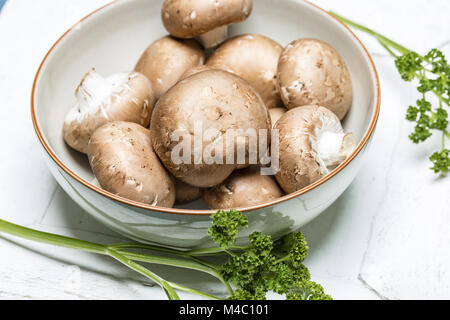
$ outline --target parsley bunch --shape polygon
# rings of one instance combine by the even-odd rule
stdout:
[[[331,300],[330,296],[325,293],[322,286],[312,281],[308,270],[303,263],[308,251],[306,240],[301,232],[292,233],[275,242],[270,237],[258,232],[252,233],[249,237],[249,245],[245,247],[235,245],[237,235],[239,230],[248,226],[248,220],[242,213],[236,210],[224,211],[220,210],[212,218],[212,224],[207,234],[221,247],[186,251],[153,245],[147,245],[135,243],[127,243],[111,245],[105,245],[43,232],[16,225],[0,219],[0,232],[27,239],[49,244],[108,256],[135,271],[159,285],[170,299],[175,300],[179,299],[177,291],[183,291],[198,295],[205,298],[217,300],[219,297],[169,281],[156,274],[140,263],[156,264],[188,269],[206,273],[218,279],[225,287],[229,294],[228,299],[241,300],[261,300],[266,298],[266,294],[270,291],[285,295],[286,299],[295,300]],[[216,264],[205,258],[217,255],[226,255],[229,259],[223,264]],[[156,255],[161,252],[165,255]]]
[[[209,230],[209,234],[230,256],[227,262],[220,267],[220,271],[225,280],[229,282],[236,288],[230,298],[240,300],[260,300],[265,299],[268,292],[272,291],[285,296],[292,300],[331,300],[330,296],[325,293],[323,287],[311,280],[310,273],[303,263],[308,251],[306,240],[301,232],[292,233],[275,242],[270,237],[259,232],[252,233],[249,237],[249,246],[243,248],[232,246],[236,239],[237,232],[239,228],[247,227],[249,220],[238,211],[233,210],[229,211],[219,211],[213,216],[214,224]]]
[[[448,109],[450,105],[450,67],[443,53],[437,49],[433,49],[423,56],[402,46],[399,44],[372,30],[340,16],[332,12],[332,14],[346,24],[359,30],[367,33],[376,38],[380,43],[395,59],[395,64],[403,80],[408,82],[417,81],[418,85],[417,89],[420,95],[415,105],[408,106],[406,117],[407,120],[415,123],[414,131],[409,135],[410,140],[416,144],[426,141],[432,136],[434,131],[439,132],[442,136],[442,142],[440,150],[431,155],[430,160],[433,165],[431,168],[436,174],[446,175],[450,170],[450,151],[446,146],[446,139],[450,138]]]

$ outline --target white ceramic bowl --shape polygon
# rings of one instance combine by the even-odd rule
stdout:
[[[191,209],[171,209],[140,204],[117,196],[100,189],[90,183],[94,178],[86,158],[66,147],[61,132],[65,115],[74,102],[74,90],[85,72],[95,66],[99,72],[106,75],[132,69],[143,50],[153,41],[166,34],[160,18],[162,0],[119,0],[105,6],[90,14],[69,30],[55,43],[44,59],[37,73],[32,94],[32,115],[35,128],[43,147],[50,170],[58,182],[71,198],[94,217],[112,229],[137,241],[189,248],[210,245],[206,232],[210,224],[210,215],[213,211],[202,210],[199,203],[191,205]],[[239,235],[239,242],[243,241],[248,233],[258,230],[277,237],[300,227],[315,218],[339,197],[354,179],[361,165],[377,121],[380,107],[380,89],[375,67],[366,49],[351,31],[325,11],[306,1],[294,0],[254,0],[254,11],[246,22],[231,27],[231,34],[258,33],[268,36],[285,45],[295,39],[305,37],[319,38],[333,45],[344,58],[350,71],[354,87],[354,98],[352,107],[343,124],[346,130],[355,133],[359,145],[354,152],[342,165],[325,177],[308,187],[279,199],[253,207],[241,209],[249,218],[249,230]]]

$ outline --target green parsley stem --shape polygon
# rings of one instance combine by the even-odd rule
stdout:
[[[62,247],[84,251],[109,256],[130,268],[159,284],[165,291],[170,299],[177,299],[178,296],[172,287],[165,281],[149,270],[135,263],[122,254],[107,246],[90,242],[72,238],[43,232],[20,226],[0,219],[0,232],[6,233],[15,236],[34,241]]]
[[[175,289],[190,293],[206,298],[212,300],[219,300],[221,299],[217,297],[204,292],[177,284],[176,283],[168,282],[170,286],[174,288]]]
[[[137,243],[123,243],[119,244],[116,244],[109,247],[119,250],[130,249],[140,249],[144,250],[160,252],[165,253],[178,255],[182,255],[184,251],[156,245],[143,244]]]
[[[63,236],[52,234],[31,229],[14,224],[0,219],[0,232],[26,239],[39,242],[53,245],[73,249],[80,250],[97,254],[108,255],[108,247],[98,244]]]
[[[405,47],[382,35],[378,33],[373,30],[368,28],[348,19],[343,17],[332,11],[330,11],[331,14],[346,24],[354,28],[367,33],[373,36],[385,47],[389,47],[393,48],[402,54],[405,54],[411,51]],[[392,54],[394,53],[390,50],[387,50]]]
[[[221,255],[228,251],[223,248],[208,248],[206,249],[195,249],[185,252],[188,254],[192,256],[208,256]],[[248,249],[248,247],[236,246],[231,246],[227,249],[239,251],[244,251]]]
[[[398,57],[392,49],[391,51],[391,48],[386,43],[379,39],[378,38],[379,43],[384,47],[386,51],[388,51],[389,54],[395,58],[397,58]]]
[[[219,271],[219,266],[196,258],[196,256],[203,256],[224,254],[224,248],[199,249],[186,251],[153,245],[134,243],[124,243],[111,246],[112,248],[117,249],[122,252],[123,249],[140,249],[165,253],[182,256],[197,263],[185,263],[188,261],[169,258],[163,260],[159,257],[157,257],[162,264],[188,268],[191,269],[207,273],[221,281],[231,295],[233,294],[233,290],[228,282],[224,280]],[[128,256],[133,258],[133,260],[143,262],[156,263],[152,256],[127,252]],[[243,250],[246,248],[237,246],[232,249]]]
[[[230,299],[244,300],[255,299],[266,299],[266,294],[270,291],[285,295],[287,300],[300,299],[307,297],[311,299],[328,300],[332,298],[324,292],[323,287],[310,280],[310,274],[304,265],[296,266],[292,265],[281,258],[279,262],[274,261],[279,258],[273,250],[278,246],[270,237],[258,232],[252,233],[249,237],[250,246],[246,247],[233,246],[240,228],[248,227],[247,218],[240,212],[236,210],[225,211],[219,210],[213,217],[213,224],[208,231],[208,235],[222,248],[208,249],[198,249],[189,251],[150,245],[127,243],[112,245],[105,245],[76,239],[31,229],[14,224],[0,219],[0,234],[7,234],[39,242],[108,256],[131,269],[155,283],[159,285],[171,300],[179,300],[178,291],[183,291],[209,299],[218,300],[217,296],[176,283],[171,282],[164,279],[138,262],[191,269],[209,274],[219,279],[228,290]],[[304,259],[308,249],[307,244],[301,231],[288,236],[282,241],[284,250],[289,251],[289,257],[300,264]],[[213,265],[194,255],[219,253],[232,255],[223,265]],[[163,252],[162,256],[151,255],[152,251]],[[144,253],[142,249],[149,250],[148,254]]]
[[[133,270],[150,279],[154,281],[162,287],[170,300],[180,300],[179,296],[175,291],[173,287],[166,281],[148,269],[136,263],[129,259],[125,256],[114,250],[108,248],[107,253],[108,255],[126,266]]]
[[[132,248],[142,248],[140,244],[133,245],[133,244],[110,246],[103,245],[59,235],[43,232],[20,226],[0,219],[0,232],[30,240],[57,246],[93,253],[109,256],[146,277],[154,281],[161,286],[168,295],[170,299],[180,299],[173,288],[193,293],[209,298],[214,298],[212,296],[197,290],[185,287],[181,285],[170,283],[161,278],[146,268],[134,262],[135,261],[185,268],[203,272],[211,275],[217,278],[227,287],[228,291],[232,293],[231,287],[223,278],[217,270],[204,265],[195,261],[174,258],[162,257],[123,251],[119,249]],[[165,253],[175,253],[177,250],[167,249]],[[163,247],[157,247],[162,251]]]
[[[281,263],[286,261],[289,260],[289,256],[287,255],[283,257],[278,259],[277,261],[276,259],[276,263]]]
[[[215,269],[210,268],[196,262],[182,259],[178,259],[170,257],[163,257],[137,253],[131,252],[117,251],[134,261],[136,261],[154,264],[170,266],[184,268],[204,272],[217,277],[218,273]]]
[[[411,50],[388,38],[373,30],[355,22],[347,18],[345,18],[334,12],[330,10],[330,14],[331,14],[346,24],[358,30],[362,31],[371,35],[376,38],[379,42],[395,59],[399,56],[393,52],[392,48],[398,51],[399,53],[404,54],[411,52]],[[427,58],[419,55],[425,62],[432,63]],[[441,72],[437,72],[438,75],[443,75]],[[426,70],[430,72],[430,70]]]
[[[224,248],[219,247],[213,248],[198,249],[186,250],[182,250],[165,247],[154,245],[143,244],[135,243],[124,243],[111,246],[112,248],[121,250],[124,249],[141,249],[146,250],[166,253],[188,257],[203,257],[208,256],[223,255],[225,252]],[[229,249],[239,251],[244,251],[248,249],[248,247],[238,246],[230,246]]]
[[[143,244],[135,243],[125,243],[121,244],[117,244],[109,247],[121,251],[125,249],[137,249],[158,252],[165,253],[185,257],[183,258],[189,259],[196,262],[213,269],[217,270],[218,266],[216,265],[197,258],[189,253],[189,251],[181,250],[165,247],[154,245]]]
[[[126,256],[132,260],[142,262],[178,267],[194,270],[202,272],[209,274],[217,279],[222,282],[229,292],[232,293],[232,289],[228,282],[224,280],[217,268],[212,268],[196,262],[195,261],[183,260],[171,258],[163,257],[152,256],[145,254],[126,252]],[[121,250],[120,253],[124,253]]]

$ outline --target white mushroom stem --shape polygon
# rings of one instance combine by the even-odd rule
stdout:
[[[222,26],[206,33],[200,36],[199,37],[201,42],[205,49],[210,49],[215,47],[219,45],[225,41],[227,39],[228,35],[228,26]]]
[[[318,138],[317,145],[317,151],[320,158],[323,162],[326,167],[330,170],[339,165],[348,158],[356,147],[356,142],[353,133],[339,133],[330,131],[322,132]]]
[[[84,77],[77,89],[75,94],[77,99],[77,103],[69,112],[66,118],[66,123],[70,123],[74,121],[82,121],[84,117],[90,114],[94,114],[101,109],[103,111],[104,107],[109,105],[112,95],[121,91],[128,80],[129,74],[123,73],[119,73],[107,78],[103,77],[94,70],[96,69],[91,69]],[[104,115],[107,117],[105,112]]]

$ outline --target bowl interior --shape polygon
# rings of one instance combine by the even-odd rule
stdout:
[[[62,127],[66,113],[75,102],[74,91],[80,80],[89,69],[94,67],[103,75],[132,70],[140,55],[151,42],[167,34],[161,22],[160,13],[163,0],[120,0],[98,11],[77,25],[64,36],[50,53],[43,65],[36,84],[34,100],[36,121],[44,139],[57,157],[72,171],[83,179],[89,182],[94,179],[86,157],[70,149],[64,142],[62,136]],[[345,28],[334,19],[319,9],[306,2],[295,0],[255,0],[253,13],[248,20],[243,23],[231,26],[231,35],[247,33],[257,33],[269,36],[284,46],[295,39],[307,37],[321,39],[335,47],[347,63],[352,78],[354,93],[353,105],[343,124],[346,130],[354,133],[359,142],[363,139],[376,112],[376,79],[369,58],[356,38]],[[207,209],[203,202],[197,202],[185,207],[189,209]]]

